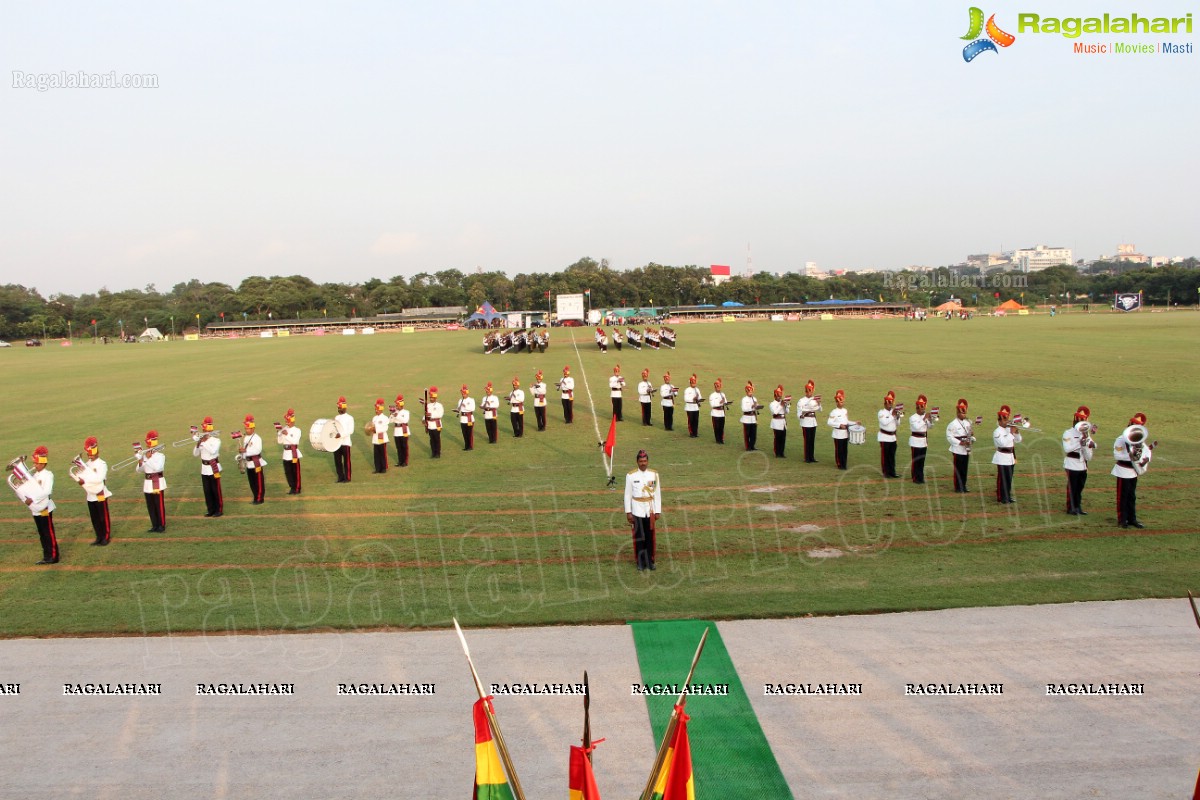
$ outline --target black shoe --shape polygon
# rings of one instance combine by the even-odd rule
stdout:
[[[37,565],[47,565],[60,563],[58,558],[49,560],[45,559],[36,562]]]
[[[914,480],[913,483],[918,485],[922,485],[925,484],[925,480]]]
[[[214,516],[212,512],[208,512],[203,515],[207,518]]]
[[[649,567],[649,568],[651,571],[655,571],[656,570],[656,566],[652,563]]]
[[[902,477],[898,474],[895,473],[887,475],[888,478],[897,479]]]
[[[1066,513],[1069,515],[1073,515],[1078,516],[1080,512],[1076,510],[1068,510]]]
[[[1118,527],[1122,529],[1127,529],[1131,526],[1127,523],[1121,522],[1119,524],[1118,522]]]
[[[1145,527],[1143,524],[1136,520],[1129,523],[1130,526],[1137,529],[1144,529]]]
[[[259,505],[264,504],[266,500],[256,500],[251,502],[253,503],[251,504]]]
[[[222,517],[223,516],[223,512],[217,512],[211,515],[214,518]]]
[[[1088,515],[1088,512],[1085,511],[1081,509],[1077,510],[1078,515],[1084,516],[1082,515]]]

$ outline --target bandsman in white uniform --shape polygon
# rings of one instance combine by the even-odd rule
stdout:
[[[352,481],[352,436],[355,425],[354,418],[348,412],[348,404],[345,396],[340,396],[337,403],[338,412],[334,418],[339,448],[333,453],[338,483],[347,483]]]
[[[804,442],[804,463],[816,463],[815,454],[815,445],[817,425],[817,413],[822,410],[820,398],[814,395],[815,387],[814,381],[808,380],[805,386],[805,394],[797,404],[797,412]]]
[[[953,460],[953,485],[955,493],[968,493],[968,472],[971,449],[976,439],[974,435],[972,422],[967,418],[968,404],[966,398],[960,398],[956,405],[956,418],[947,425],[946,434]]]
[[[525,393],[520,387],[519,378],[515,376],[512,380],[512,389],[507,399],[510,409],[510,419],[514,438],[523,438],[523,428],[525,397]]]
[[[850,421],[847,410],[844,405],[845,393],[841,388],[835,392],[835,407],[828,416],[827,425],[832,428],[832,437],[834,445],[835,461],[836,468],[840,470],[847,470],[848,456],[849,430]]]
[[[659,389],[660,401],[663,415],[664,429],[668,431],[673,431],[673,420],[675,399],[678,394],[678,388],[671,383],[671,377],[669,371],[663,375],[663,382]]]
[[[547,396],[548,390],[542,370],[538,370],[535,375],[534,381],[531,385],[530,392],[532,396],[537,431],[546,431],[547,405]]]
[[[686,416],[689,438],[698,438],[698,425],[700,405],[703,401],[702,393],[698,388],[698,376],[694,373],[689,376],[689,385],[684,391],[683,396],[684,408]]]
[[[655,388],[653,384],[649,379],[649,368],[641,370],[641,379],[637,388],[642,417],[642,422],[643,426],[648,426],[652,425],[652,410],[653,396],[655,393]]]
[[[460,399],[456,407],[457,414],[464,443],[464,451],[473,450],[473,439],[474,419],[476,404],[474,399],[470,395],[468,386],[464,383],[460,389]]]
[[[882,475],[886,478],[896,478],[900,477],[896,472],[895,465],[897,445],[897,432],[899,415],[895,409],[895,393],[889,389],[883,400],[883,408],[877,412],[878,424],[877,440],[880,446],[880,459]]]
[[[106,485],[108,465],[99,455],[99,447],[97,438],[89,435],[84,444],[84,454],[86,459],[74,474],[75,480],[84,488],[95,539],[92,546],[107,546],[111,539],[111,519],[107,499],[113,495]]]
[[[1095,444],[1092,435],[1094,428],[1090,422],[1090,409],[1084,405],[1080,405],[1075,413],[1073,424],[1062,434],[1062,445],[1064,456],[1064,468],[1067,479],[1067,491],[1066,514],[1079,516],[1088,514],[1082,508],[1082,495],[1088,478],[1088,465],[1094,454]]]
[[[1004,504],[1015,504],[1012,494],[1012,483],[1015,464],[1015,445],[1022,442],[1022,437],[1017,426],[1009,422],[1012,415],[1010,407],[1006,404],[999,409],[997,416],[997,427],[993,430],[994,453],[992,463],[997,466],[996,491],[997,502]]]
[[[389,420],[393,426],[393,441],[397,455],[397,467],[407,467],[409,463],[409,442],[411,431],[411,414],[405,407],[405,401],[402,394],[397,394],[394,405],[389,416]]]
[[[496,444],[498,436],[498,416],[500,405],[500,400],[494,393],[494,387],[492,382],[488,381],[485,386],[485,394],[480,403],[484,418],[486,432],[489,444]]]
[[[193,434],[194,446],[193,455],[201,460],[201,474],[206,506],[206,517],[221,517],[223,513],[223,493],[221,483],[221,467],[219,461],[221,441],[215,434],[215,425],[212,416],[206,416],[202,422],[199,433]]]
[[[769,405],[771,416],[771,427],[773,435],[773,452],[776,458],[785,458],[785,453],[787,430],[787,419],[791,400],[791,396],[785,397],[783,388],[780,383],[773,392],[773,399]]]
[[[564,415],[564,424],[571,424],[573,421],[573,396],[575,385],[573,377],[570,376],[570,366],[564,366],[561,380],[557,384],[560,394]]]
[[[745,451],[752,451],[756,449],[757,427],[757,418],[759,413],[763,408],[754,395],[755,388],[752,382],[748,381],[745,386],[745,395],[741,401],[741,421],[743,429],[744,447]]]
[[[713,382],[713,391],[709,396],[710,413],[714,434],[715,442],[720,445],[724,445],[724,434],[726,411],[730,403],[723,391],[723,380],[719,377]]]
[[[425,410],[423,422],[429,438],[432,458],[441,458],[441,442],[442,422],[444,415],[444,408],[438,400],[438,387],[432,385],[428,391],[428,401],[425,405]]]
[[[627,473],[624,498],[624,507],[627,519],[632,528],[635,562],[638,570],[655,570],[656,540],[656,522],[661,514],[661,485],[658,473],[648,468],[648,453],[641,449],[636,456],[637,469]]]
[[[924,470],[928,447],[928,434],[936,419],[934,415],[926,410],[928,400],[924,394],[920,394],[916,400],[915,411],[909,418],[910,432],[909,442],[911,454],[911,464],[910,471],[911,479],[914,484],[925,484]]]
[[[389,461],[387,449],[388,439],[389,416],[385,413],[386,404],[383,398],[377,398],[374,408],[375,413],[367,427],[368,438],[371,443],[374,465],[374,474],[385,474],[389,467]]]
[[[267,462],[262,456],[263,446],[262,438],[256,431],[256,423],[253,415],[247,414],[244,418],[244,433],[239,446],[239,455],[245,467],[249,486],[252,494],[252,504],[263,504],[265,500],[265,477],[264,468]]]
[[[165,453],[159,448],[159,436],[156,430],[149,430],[145,438],[145,448],[138,448],[136,470],[143,473],[143,491],[151,525],[149,532],[166,532],[165,495],[167,484],[165,477]]]
[[[1138,478],[1146,472],[1152,457],[1153,445],[1147,441],[1148,433],[1145,429],[1147,418],[1145,414],[1139,412],[1130,419],[1130,426],[1115,440],[1113,453],[1115,464],[1111,473],[1117,480],[1117,520],[1119,527],[1141,529],[1145,527],[1138,519],[1136,505],[1136,491]]]
[[[613,369],[613,375],[609,378],[610,396],[612,407],[612,413],[619,423],[623,421],[622,414],[622,408],[623,400],[622,395],[625,384],[625,380],[621,374],[620,366],[616,365]]]
[[[29,479],[21,483],[16,492],[17,496],[31,512],[39,537],[43,552],[43,558],[36,564],[46,565],[59,563],[60,557],[53,517],[56,506],[52,498],[54,475],[48,469],[48,447],[39,446],[34,449],[32,456],[32,468]]]
[[[285,411],[283,424],[277,426],[276,442],[282,449],[282,460],[285,477],[289,488],[289,495],[301,494],[302,486],[300,460],[303,456],[300,447],[302,431],[295,425],[296,417],[294,409],[290,408]]]

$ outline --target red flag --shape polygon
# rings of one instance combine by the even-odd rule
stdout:
[[[548,290],[546,290],[545,293],[544,292],[546,298],[549,298],[551,296],[551,292]]]
[[[594,776],[591,764],[588,760],[585,750],[581,747],[571,745],[570,749],[569,772],[569,800],[601,800]]]
[[[615,413],[611,421],[609,431],[603,447],[605,455],[611,459],[614,451],[616,439],[616,431],[617,419]]]

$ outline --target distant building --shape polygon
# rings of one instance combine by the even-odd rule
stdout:
[[[1114,261],[1120,261],[1129,263],[1144,264],[1150,263],[1150,259],[1145,255],[1138,252],[1134,244],[1117,244],[1117,254],[1111,259]]]
[[[1032,248],[1019,249],[1014,252],[1012,260],[1015,268],[1022,272],[1034,272],[1064,264],[1069,265],[1073,263],[1073,256],[1071,248],[1049,247],[1039,244]]]
[[[718,286],[730,280],[731,276],[731,269],[729,265],[710,265],[710,277],[713,284]]]
[[[982,254],[972,254],[967,257],[967,265],[979,269],[981,273],[985,273],[989,270],[998,267],[1013,268],[1013,262],[1012,253],[986,253]]]

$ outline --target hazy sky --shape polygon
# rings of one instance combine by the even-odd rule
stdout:
[[[316,280],[353,282],[444,269],[554,272],[587,255],[624,270],[649,263],[745,266],[749,244],[755,270],[794,271],[811,259],[824,268],[894,268],[959,262],[968,254],[1045,243],[1092,259],[1129,241],[1151,255],[1199,255],[1200,55],[1079,55],[1071,43],[1198,42],[1198,34],[1083,36],[1017,33],[1017,11],[1050,16],[1182,16],[1196,6],[1187,2],[1045,1],[983,11],[1017,39],[1012,46],[963,62],[969,2],[567,2],[221,3],[217,2],[7,3],[0,32],[4,84],[0,91],[0,282],[36,286],[44,295],[172,285],[191,278],[237,284],[246,276],[303,274]],[[155,74],[157,89],[13,89],[13,74],[74,72]]]

